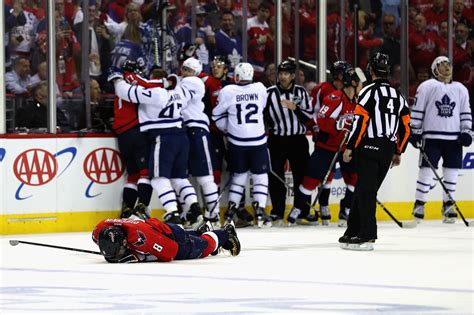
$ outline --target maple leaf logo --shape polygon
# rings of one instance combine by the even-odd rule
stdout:
[[[438,114],[440,117],[444,117],[448,118],[453,116],[453,110],[456,106],[455,102],[452,102],[447,94],[446,94],[442,97],[441,102],[437,101],[436,100],[435,104],[438,110]]]

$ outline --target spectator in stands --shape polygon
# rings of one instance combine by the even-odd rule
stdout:
[[[22,128],[22,127],[31,129],[36,128],[47,128],[48,106],[48,84],[46,81],[42,81],[33,87],[31,93],[33,97],[32,101],[26,102],[26,104],[15,111],[15,121],[16,127]],[[57,108],[56,114],[57,118],[57,125],[60,132],[65,132],[69,131],[68,121],[63,111]]]
[[[91,0],[89,7],[89,76],[90,76],[98,80],[101,85],[106,85],[107,82],[106,77],[106,71],[111,67],[110,53],[112,49],[113,42],[111,37],[103,23],[98,17],[98,11],[94,0]],[[83,21],[80,21],[74,25],[75,34],[79,42],[82,43],[82,29]]]
[[[368,24],[368,20],[369,16],[366,12],[360,10],[358,13],[358,24],[359,28],[357,33],[358,39],[358,60],[354,61],[354,39],[355,41],[354,33],[350,34],[347,38],[347,52],[346,54],[350,63],[362,68],[364,69],[368,63],[370,50],[378,47],[382,46],[384,42],[382,38],[374,37],[374,27],[375,27],[373,23]]]
[[[40,82],[42,81],[46,81],[47,80],[48,70],[47,63],[48,62],[44,61],[40,63],[37,68],[37,73],[32,76],[31,79],[31,85],[35,85]]]
[[[11,93],[18,94],[28,94],[31,83],[30,67],[30,63],[28,59],[23,57],[20,57],[13,61],[13,70],[5,74],[5,81],[6,91]]]
[[[304,70],[300,68],[298,71],[298,74],[296,82],[298,84],[304,86],[304,85],[306,82],[306,76]]]
[[[414,100],[416,95],[416,91],[419,85],[430,78],[430,72],[429,68],[423,67],[419,67],[417,72],[416,75],[416,80],[414,80],[410,81],[409,90],[409,96],[410,100]],[[413,106],[413,102],[408,105]]]
[[[418,6],[411,4],[408,9],[408,20],[409,25],[408,26],[409,30],[409,34],[411,34],[413,31],[414,33],[415,25],[415,20],[416,18],[421,12]]]
[[[300,55],[302,60],[312,63],[315,63],[316,59],[317,40],[316,37],[316,15],[315,17],[316,4],[315,0],[305,0],[300,4],[302,4],[299,11],[300,29]]]
[[[34,14],[30,12],[25,10],[25,0],[14,0],[13,5],[12,14],[17,16],[22,15],[24,16],[25,24],[18,24],[11,28],[10,35],[10,46],[12,57],[19,56],[30,58],[33,45],[34,45],[38,23],[38,20]]]
[[[11,64],[10,41],[10,32],[13,28],[18,26],[22,26],[26,23],[26,19],[24,14],[22,14],[21,6],[17,4],[17,8],[13,8],[5,3],[4,9],[5,25],[5,72],[11,71]]]
[[[470,28],[472,29],[474,25],[474,13],[472,8],[467,8],[465,5],[464,0],[454,0],[453,3],[453,16],[454,22],[456,25],[459,21],[465,24]]]
[[[91,78],[90,83],[90,94],[91,116],[91,121],[92,129],[98,130],[104,132],[111,130],[111,126],[113,114],[113,106],[107,107],[103,100],[101,88],[97,80]]]
[[[140,11],[140,7],[135,3],[131,2],[126,6],[124,20],[119,23],[115,22],[113,19],[109,18],[105,21],[103,23],[107,30],[110,35],[112,36],[114,45],[118,43],[121,39],[127,25],[130,23],[143,27],[141,23],[142,23],[143,19]]]
[[[440,23],[448,19],[448,14],[446,6],[445,0],[433,0],[432,7],[424,13],[427,23],[426,29],[429,31],[437,32],[439,28]]]
[[[274,63],[272,61],[265,66],[264,75],[264,77],[261,82],[267,87],[267,88],[271,86],[276,85],[277,80],[276,79],[276,67]]]
[[[231,11],[226,11],[222,13],[221,20],[221,25],[219,31],[215,33],[216,41],[214,52],[213,56],[220,55],[225,57],[229,63],[229,71],[228,75],[232,77],[234,67],[241,61],[242,57],[242,44],[241,37],[236,33],[235,26],[234,16]]]
[[[425,17],[419,13],[415,19],[415,27],[414,32],[411,33],[409,37],[409,55],[411,63],[414,68],[415,74],[419,68],[430,68],[433,61],[437,56],[446,54],[446,50],[443,46],[442,42],[436,33],[427,31],[427,23]]]
[[[248,0],[248,13],[247,17],[250,18],[256,16],[259,8],[260,0]]]
[[[395,35],[396,27],[396,17],[391,14],[385,14],[382,18],[383,45],[381,47],[379,51],[389,56],[390,64],[392,67],[396,64],[400,64],[400,43],[399,36]]]
[[[265,53],[267,49],[266,43],[270,30],[267,21],[270,15],[270,5],[266,2],[261,2],[258,8],[257,15],[247,20],[248,48],[248,58],[254,69],[254,77],[256,80],[260,79],[263,73],[266,62],[265,59]]]
[[[206,20],[206,12],[203,7],[199,6],[196,9],[196,26],[197,28],[195,36],[194,43],[191,38],[192,34],[191,16],[189,15],[187,18],[187,23],[178,30],[176,34],[176,38],[181,47],[187,44],[196,44],[196,49],[195,56],[202,63],[204,72],[209,73],[210,69],[209,62],[210,54],[209,49],[215,45],[215,34],[211,27]]]
[[[228,12],[232,13],[234,21],[234,32],[240,37],[242,34],[242,15],[237,13],[233,11],[233,0],[217,0],[215,4],[208,6],[207,13],[208,11],[208,21],[214,30],[220,29],[218,28],[222,26],[222,17],[224,13]]]
[[[461,22],[458,22],[455,27],[454,43],[453,48],[453,80],[458,81],[464,84],[469,89],[471,89],[470,83],[469,83],[471,75],[472,57],[470,53],[469,44],[468,37],[469,39],[469,29],[467,25]]]

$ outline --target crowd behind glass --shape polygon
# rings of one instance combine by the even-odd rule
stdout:
[[[51,65],[56,73],[55,91],[56,95],[58,132],[110,132],[113,119],[113,88],[106,80],[107,68],[122,63],[127,54],[123,50],[124,44],[138,46],[144,69],[150,69],[155,63],[163,66],[169,72],[178,73],[181,54],[193,43],[197,58],[203,63],[205,72],[210,72],[210,62],[216,54],[227,58],[231,75],[233,66],[246,58],[254,67],[256,80],[270,86],[276,82],[275,52],[276,30],[276,1],[260,0],[247,0],[248,8],[242,8],[242,1],[222,0],[172,0],[168,2],[152,0],[54,0],[55,64]],[[46,132],[48,100],[48,22],[46,0],[4,0],[5,51],[6,125],[8,133]],[[474,17],[472,0],[453,0],[453,34],[449,34],[447,0],[409,0],[408,16],[409,84],[409,97],[413,100],[417,85],[430,77],[430,66],[434,57],[448,53],[448,38],[452,39],[454,79],[465,85],[472,95],[474,79],[473,63],[474,43],[473,35]],[[369,54],[378,51],[388,54],[392,63],[391,83],[400,87],[400,37],[401,23],[400,0],[360,1],[328,0],[327,5],[327,64],[343,59],[364,69],[367,63]],[[297,56],[305,62],[316,64],[318,55],[317,26],[319,17],[317,0],[290,1],[284,0],[282,4],[282,57]],[[300,65],[297,80],[310,92],[317,83],[317,74],[313,68]],[[354,38],[358,40],[357,60],[354,60]],[[166,17],[160,14],[165,7]],[[82,34],[88,28],[89,34]],[[89,52],[84,54],[84,46]],[[340,12],[346,15],[341,19]]]

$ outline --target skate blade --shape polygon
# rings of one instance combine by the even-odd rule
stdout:
[[[329,220],[322,220],[322,225],[324,226],[328,226],[329,224]]]
[[[370,251],[374,250],[374,246],[373,243],[352,244],[347,243],[341,243],[340,246],[340,248],[345,250],[360,251]]]
[[[339,220],[338,227],[347,227],[347,220]]]
[[[441,222],[448,224],[454,224],[456,220],[455,218],[443,218],[443,221]]]

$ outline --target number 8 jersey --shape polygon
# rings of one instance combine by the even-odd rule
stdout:
[[[227,135],[228,141],[235,145],[242,146],[258,146],[266,143],[267,141],[264,122],[263,113],[267,100],[267,92],[265,87],[261,82],[238,85],[234,84],[225,86],[219,93],[216,107],[212,110],[212,117],[215,122],[217,127]]]

